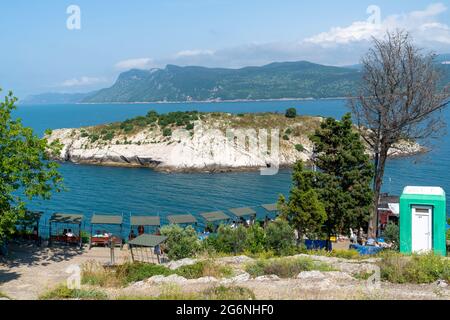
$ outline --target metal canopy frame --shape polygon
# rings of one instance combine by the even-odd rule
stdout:
[[[94,214],[91,219],[91,224],[99,224],[118,225],[122,225],[123,223],[123,219],[122,215],[118,216],[119,215],[108,215],[98,214]]]
[[[206,220],[206,221],[211,223],[213,222],[230,220],[231,218],[231,217],[227,215],[222,211],[216,211],[212,212],[207,212],[199,214]]]
[[[167,240],[167,237],[163,236],[151,235],[147,234],[143,234],[134,239],[129,241],[129,245],[132,261],[135,262],[137,257],[138,253],[140,253],[141,261],[145,259],[147,263],[150,259],[154,262],[154,256],[156,253],[157,262],[161,263],[160,255],[161,253],[161,248],[156,252],[150,249],[158,246]]]
[[[233,208],[228,210],[233,213],[235,216],[240,217],[255,215],[256,215],[256,211],[249,207],[244,207],[240,208]]]
[[[196,218],[193,215],[189,214],[186,214],[182,215],[171,215],[167,216],[167,218],[171,224],[197,224],[198,222]]]
[[[90,240],[89,245],[89,249],[91,248],[93,243],[97,244],[106,244],[103,242],[95,241],[93,242],[93,225],[116,225],[120,226],[120,237],[111,237],[110,245],[120,244],[120,247],[123,248],[123,241],[122,237],[123,229],[123,215],[115,215],[97,214],[93,214],[91,221]]]
[[[158,216],[131,216],[130,219],[130,226],[141,226],[139,225],[146,226],[156,226],[160,227],[161,226],[160,217]]]
[[[134,239],[130,241],[129,240],[129,244],[133,246],[154,247],[158,245],[159,245],[167,240],[167,237],[165,236],[152,235],[148,234],[143,234]]]
[[[264,209],[270,212],[274,212],[279,211],[278,206],[278,204],[276,203],[272,204],[265,204],[261,205]]]
[[[81,227],[84,216],[84,215],[80,214],[60,213],[54,213],[49,220],[49,239],[50,243],[53,241],[51,240],[52,236],[51,234],[52,228],[52,224],[60,224],[77,225],[78,229],[79,247],[82,248]]]

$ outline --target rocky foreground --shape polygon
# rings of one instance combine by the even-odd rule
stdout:
[[[269,174],[276,168],[289,167],[299,160],[307,161],[311,159],[313,147],[309,137],[320,124],[323,118],[302,116],[294,118],[287,118],[283,115],[270,113],[237,115],[222,113],[193,113],[180,113],[173,123],[159,115],[148,117],[141,117],[123,122],[93,127],[61,129],[55,130],[47,137],[50,142],[59,141],[63,146],[57,160],[81,164],[133,167],[146,167],[169,172],[218,172],[244,170],[263,170]],[[391,157],[407,156],[423,152],[423,148],[416,143],[404,141],[389,152]]]
[[[301,254],[292,258],[308,258],[320,263],[325,263],[331,266],[335,271],[304,271],[291,278],[281,278],[275,275],[265,275],[258,277],[251,277],[246,271],[246,265],[255,262],[255,259],[245,256],[235,256],[218,258],[214,261],[220,265],[226,265],[234,269],[233,276],[226,278],[205,277],[194,279],[189,279],[176,275],[165,276],[159,275],[121,287],[113,288],[93,287],[107,294],[108,299],[117,299],[121,297],[157,297],[169,289],[175,289],[185,293],[199,292],[218,285],[243,287],[251,290],[259,300],[274,299],[376,299],[401,300],[450,299],[450,287],[443,281],[427,284],[395,284],[384,281],[372,283],[358,276],[367,271],[373,271],[378,259],[355,260],[332,257]],[[69,266],[89,264],[93,261],[103,265],[110,261],[110,252],[102,247],[82,250],[67,248],[37,248],[33,246],[11,248],[11,260],[0,261],[0,297],[4,294],[3,299],[36,299],[46,292],[66,282],[68,275],[66,271]],[[173,270],[183,266],[195,264],[198,259],[186,259],[170,262],[165,266]],[[116,257],[118,264],[130,261],[129,250],[116,250]],[[89,289],[89,285],[83,285],[83,289]]]
[[[375,279],[371,280],[363,280],[357,275],[374,272],[377,259],[353,260],[331,257],[300,254],[290,258],[302,258],[311,259],[319,263],[323,263],[333,267],[336,271],[303,271],[293,278],[281,278],[276,275],[268,275],[253,277],[244,270],[246,265],[256,261],[246,256],[225,257],[217,259],[217,263],[230,266],[234,269],[236,275],[230,278],[205,277],[196,279],[189,279],[176,275],[163,276],[157,275],[145,280],[136,282],[126,287],[106,290],[111,300],[121,296],[136,297],[153,297],[165,292],[169,288],[178,288],[179,292],[190,293],[198,292],[219,286],[235,286],[250,289],[258,300],[315,300],[319,299],[336,300],[364,300],[368,299],[383,300],[430,300],[441,299],[446,300],[450,299],[450,293],[448,285],[445,281],[439,281],[435,283],[426,285],[410,284],[395,284]],[[169,263],[170,269],[175,269],[181,266],[193,264],[199,260],[193,259],[184,259]]]

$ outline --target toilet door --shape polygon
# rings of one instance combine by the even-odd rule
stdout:
[[[432,250],[432,212],[433,208],[428,206],[413,206],[412,211],[412,252],[418,253],[422,253],[427,252]]]

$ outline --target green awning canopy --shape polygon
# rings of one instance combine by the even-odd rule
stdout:
[[[214,211],[216,212],[212,212],[202,213],[200,214],[206,221],[211,222],[226,220],[230,219],[231,218],[222,211]]]
[[[272,212],[275,211],[279,211],[278,208],[278,204],[276,203],[274,204],[263,204],[262,207],[268,211]]]
[[[159,226],[161,225],[159,216],[132,216],[130,220],[130,224],[133,226]]]
[[[54,213],[50,219],[50,222],[55,223],[75,224],[81,224],[82,220],[84,216],[80,214],[76,214],[58,213]]]
[[[98,215],[94,214],[92,217],[91,222],[91,224],[104,224],[117,225],[121,225],[123,221],[123,219],[121,215]]]
[[[246,207],[242,208],[237,208],[229,209],[229,211],[233,213],[236,216],[241,217],[245,216],[252,215],[256,214],[256,211],[249,207]]]
[[[192,215],[190,214],[186,214],[184,215],[171,215],[167,216],[168,219],[170,223],[175,224],[188,224],[197,223],[197,219]]]
[[[140,236],[130,241],[129,240],[129,244],[136,246],[150,247],[154,247],[166,241],[167,237],[147,234],[144,234]]]

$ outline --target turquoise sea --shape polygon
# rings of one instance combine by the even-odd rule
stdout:
[[[261,216],[266,214],[259,204],[276,202],[280,193],[288,193],[291,181],[290,170],[285,170],[274,176],[260,176],[259,172],[207,174],[173,174],[161,173],[146,169],[117,168],[63,164],[60,169],[64,177],[68,191],[54,195],[50,201],[32,201],[30,208],[46,212],[41,222],[43,233],[49,217],[53,212],[81,213],[86,216],[84,228],[89,229],[89,218],[94,213],[124,215],[124,237],[128,232],[129,215],[160,215],[163,223],[167,223],[166,215],[189,213],[196,215],[202,212],[224,210],[235,207],[253,206]],[[256,112],[283,112],[290,107],[296,107],[299,114],[327,116],[338,118],[348,111],[345,100],[320,100],[318,101],[281,101],[259,102],[205,103],[137,104],[40,105],[19,105],[15,115],[23,120],[24,124],[33,128],[40,135],[47,129],[78,127],[123,120],[140,115],[144,115],[150,110],[161,112],[196,110],[207,112],[218,111],[235,113]],[[426,185],[441,186],[450,193],[450,139],[448,135],[434,142],[433,151],[426,155],[416,157],[391,160],[388,165],[383,188],[385,192],[400,194],[405,185]],[[450,110],[446,110],[443,115],[450,123]]]

